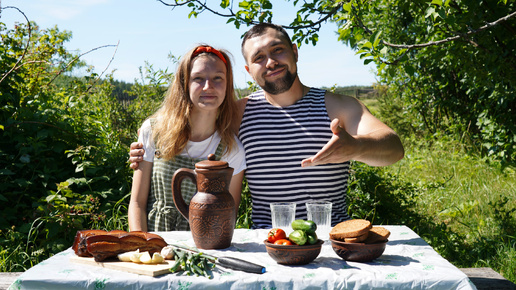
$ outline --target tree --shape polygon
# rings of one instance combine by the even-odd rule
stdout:
[[[457,134],[462,138],[466,135],[487,154],[499,159],[505,164],[514,164],[516,153],[516,89],[516,37],[516,4],[514,0],[485,1],[471,0],[417,0],[413,1],[393,0],[356,0],[334,1],[324,0],[302,1],[290,1],[298,12],[290,24],[276,23],[293,32],[292,39],[299,44],[317,44],[319,27],[329,22],[335,22],[338,26],[339,39],[354,48],[366,64],[372,62],[376,64],[381,83],[387,86],[391,101],[399,105],[402,112],[409,112],[416,118],[404,123],[410,125],[412,134],[433,133],[437,130]],[[157,0],[165,5],[174,8],[185,6],[190,9],[190,17],[207,12],[226,18],[238,28],[261,22],[274,22],[274,9],[272,1],[264,0],[238,1],[221,0],[218,8],[200,0],[172,1]],[[395,118],[407,118],[407,114],[399,115],[400,110],[390,110]]]

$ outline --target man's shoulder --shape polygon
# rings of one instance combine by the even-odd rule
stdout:
[[[326,90],[325,97],[328,98],[334,98],[351,99],[355,99],[355,98],[349,95],[342,94],[336,93]]]
[[[363,108],[359,100],[354,97],[347,95],[339,94],[327,91],[325,95],[325,101],[327,110],[329,115],[332,119],[336,117],[339,118],[350,117],[359,115],[363,112]]]
[[[326,90],[325,97],[326,102],[342,104],[348,105],[352,105],[353,104],[358,106],[359,102],[355,97],[347,95],[334,93]]]

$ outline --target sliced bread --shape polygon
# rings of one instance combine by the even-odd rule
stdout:
[[[344,242],[351,243],[359,243],[365,241],[367,239],[369,232],[366,233],[357,237],[344,238]]]
[[[351,219],[353,220],[348,220],[340,223],[333,227],[329,234],[331,239],[339,240],[343,241],[347,238],[351,238],[361,236],[368,233],[372,226],[370,222],[366,220],[362,219]]]
[[[373,227],[372,227],[368,234],[368,237],[363,242],[369,244],[379,242],[386,241],[390,235],[390,231],[380,226],[375,226]]]

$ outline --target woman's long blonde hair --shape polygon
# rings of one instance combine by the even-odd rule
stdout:
[[[199,47],[204,46],[209,46],[204,44],[197,46],[186,53],[180,60],[174,79],[166,93],[163,103],[156,113],[149,117],[157,119],[152,129],[153,133],[152,135],[156,145],[156,149],[159,149],[162,157],[166,160],[172,159],[183,151],[191,135],[190,118],[193,106],[190,96],[189,88],[190,74],[192,67],[192,63],[195,58],[209,52],[204,52],[194,55],[194,51]],[[226,153],[234,149],[235,145],[234,137],[236,134],[232,125],[235,121],[237,114],[236,96],[234,90],[232,66],[229,58],[230,54],[225,50],[219,50],[226,61],[226,92],[224,100],[218,110],[218,115],[216,120],[215,127],[221,138],[221,142],[225,147],[223,152]]]

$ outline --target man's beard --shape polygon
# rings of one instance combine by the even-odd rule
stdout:
[[[293,73],[291,73],[287,68],[286,73],[284,77],[273,82],[270,82],[264,79],[265,82],[262,88],[264,91],[272,95],[276,95],[288,91],[291,87],[297,76],[297,70]]]

